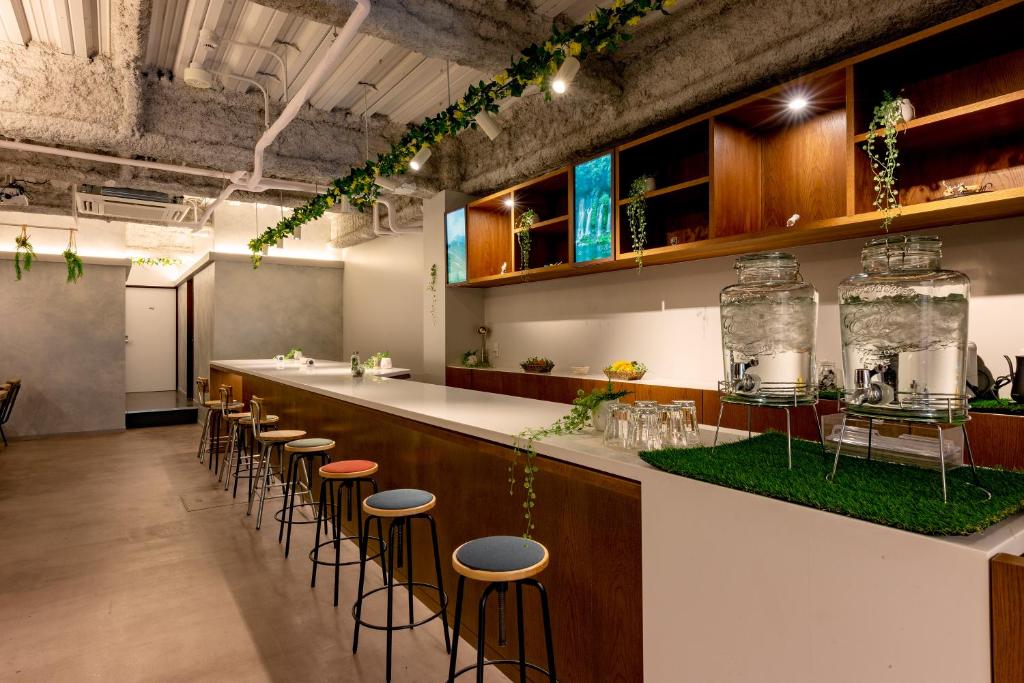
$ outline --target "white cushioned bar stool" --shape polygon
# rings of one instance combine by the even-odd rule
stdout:
[[[319,471],[321,483],[319,495],[318,518],[322,523],[317,525],[316,540],[309,555],[312,563],[311,587],[315,587],[318,565],[334,566],[334,607],[338,605],[340,567],[358,564],[359,560],[341,562],[341,546],[344,541],[356,539],[361,547],[363,514],[361,505],[363,484],[369,485],[375,494],[379,489],[373,476],[378,470],[378,463],[367,460],[340,460],[322,466]],[[353,503],[356,509],[357,536],[345,536],[342,527],[342,509],[344,508],[347,521],[351,523]],[[368,556],[368,560],[380,558],[384,550],[382,524],[378,517],[376,524],[378,548],[376,554]],[[333,545],[334,560],[320,559],[320,550]],[[331,527],[331,536],[321,543],[321,527],[326,532],[329,519]],[[383,573],[384,565],[382,559],[381,564]],[[386,583],[386,572],[383,577]]]
[[[547,549],[541,544],[521,537],[505,536],[492,536],[469,541],[455,550],[452,559],[454,569],[460,575],[456,601],[453,642],[450,655],[448,682],[469,671],[476,671],[476,680],[482,683],[484,666],[510,664],[518,666],[520,683],[525,683],[528,668],[547,676],[552,683],[557,680],[547,593],[542,584],[533,578],[548,566],[549,556]],[[498,627],[499,645],[506,645],[505,601],[509,583],[514,583],[516,590],[516,619],[518,634],[518,659],[488,660],[484,659],[487,601],[493,591],[498,593]],[[479,603],[477,654],[476,663],[455,671],[456,666],[465,579],[487,582]],[[522,586],[534,587],[540,596],[547,654],[547,670],[526,661],[523,598]]]
[[[373,494],[363,501],[363,511],[368,516],[364,519],[360,549],[360,571],[356,603],[353,608],[355,627],[353,639],[353,653],[357,652],[360,627],[386,631],[386,680],[391,681],[393,631],[410,630],[439,617],[443,623],[446,652],[452,651],[446,613],[447,597],[444,592],[435,520],[429,512],[437,504],[433,493],[416,489],[394,489]],[[389,520],[388,538],[385,547],[385,585],[364,593],[364,588],[370,523],[381,519]],[[436,585],[415,581],[413,573],[412,522],[415,518],[425,520],[429,523],[433,545]],[[402,566],[403,540],[405,547],[406,580],[405,585],[408,595],[408,623],[395,625],[393,610],[395,578],[394,568]],[[381,591],[387,591],[387,625],[369,623],[362,620],[362,606],[365,599]],[[414,618],[414,586],[436,590],[440,609],[417,622]]]
[[[289,557],[292,528],[294,524],[320,523],[319,511],[312,496],[312,470],[310,461],[317,460],[316,469],[330,463],[330,452],[335,446],[335,441],[325,438],[303,438],[287,442],[284,447],[285,462],[282,471],[288,475],[285,481],[285,494],[280,512],[279,543],[285,538],[285,528],[288,527],[285,542],[285,557]],[[296,507],[308,507],[313,511],[310,519],[295,521],[294,514]],[[302,502],[302,496],[308,497],[308,502]]]
[[[287,443],[304,438],[307,433],[303,430],[287,430],[281,429],[263,430],[264,399],[253,395],[251,402],[250,417],[255,449],[255,475],[253,479],[246,514],[251,515],[255,499],[259,499],[256,528],[261,529],[264,508],[267,500],[287,496],[285,457],[283,449]],[[282,493],[270,496],[269,492],[274,485],[280,487]],[[276,474],[279,484],[273,483]],[[275,452],[277,456],[275,465]]]

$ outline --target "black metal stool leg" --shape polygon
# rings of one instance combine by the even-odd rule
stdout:
[[[527,669],[526,664],[525,641],[524,607],[523,603],[522,584],[518,580],[515,584],[516,588],[518,649],[519,661],[520,683],[526,683],[526,673]]]
[[[347,487],[348,481],[338,487],[336,493],[333,486],[331,490],[332,514],[334,536],[333,536],[335,552],[334,584],[333,605],[337,608],[339,600],[340,572],[340,565],[341,561],[340,557],[341,539],[342,534],[341,529],[341,500],[346,490],[351,498],[351,490]],[[363,544],[360,540],[360,548]]]
[[[435,520],[431,515],[427,514],[425,516],[430,523],[438,593],[439,603],[442,607],[440,615],[444,630],[445,643],[447,652],[451,652],[451,643],[448,626],[447,617],[445,606],[447,602],[443,587],[443,581],[440,560],[439,547]]]
[[[391,682],[392,662],[393,632],[393,596],[394,580],[387,582],[387,618],[386,641],[386,681]],[[388,561],[389,567],[394,567],[394,542],[393,537],[396,531],[396,523],[401,524],[403,520],[392,520],[389,525]],[[399,526],[398,530],[399,534],[401,530]]]
[[[321,534],[321,524],[318,520],[313,551],[313,558],[310,588],[316,587],[316,578],[319,556],[319,550]],[[318,505],[318,511],[320,515],[320,519],[324,519],[324,508],[327,495],[327,480],[322,480]]]
[[[285,546],[285,557],[289,557],[291,535],[294,522],[295,498],[296,492],[299,466],[304,465],[303,458],[295,457],[293,460],[293,481],[290,487],[290,492],[288,510],[288,519]]]
[[[279,543],[283,542],[284,534],[285,518],[287,513],[289,496],[289,492],[291,488],[292,469],[297,458],[290,454],[286,451],[282,450],[281,455],[282,460],[287,458],[287,465],[282,461],[281,474],[283,479],[282,484],[283,491],[280,523],[279,528]]]
[[[448,683],[453,683],[457,661],[457,649],[460,637],[461,617],[464,593],[465,577],[460,575],[457,590],[456,605],[453,630],[453,636],[450,655],[450,662],[448,679]]]
[[[358,648],[358,641],[361,622],[361,608],[363,599],[367,550],[367,546],[368,540],[370,523],[374,516],[370,516],[366,518],[363,540],[360,544],[360,570],[357,589],[357,596],[354,611],[354,618],[355,622],[354,629],[352,651],[355,654]],[[382,565],[384,562],[384,556],[382,553],[381,557]]]
[[[385,564],[384,559],[383,544],[380,547],[380,554],[382,574],[382,579],[385,584],[388,582],[388,566]],[[375,518],[378,532],[379,545],[384,543],[383,538],[382,523],[380,518]],[[374,479],[370,479],[370,482],[375,494],[379,492],[378,485]],[[358,505],[361,511],[361,499]],[[367,536],[368,534],[368,526],[367,528]]]
[[[485,657],[486,613],[487,599],[494,588],[494,584],[488,584],[481,597],[479,605],[478,618],[477,654],[476,673],[476,677],[477,683],[483,683]]]
[[[407,560],[406,564],[408,597],[408,614],[410,623],[415,622],[414,615],[413,576],[413,529],[412,520],[410,519],[406,528],[406,554]]]
[[[553,642],[553,637],[550,620],[550,614],[547,595],[546,591],[541,583],[535,580],[528,581],[537,589],[541,597],[543,621],[544,623],[546,645],[548,660],[548,671],[551,683],[557,683],[556,669]]]

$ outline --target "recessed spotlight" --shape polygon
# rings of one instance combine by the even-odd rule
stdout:
[[[580,67],[580,63],[575,57],[569,56],[562,63],[559,67],[552,81],[551,86],[552,90],[558,94],[564,94],[567,90],[569,85],[576,75]]]
[[[414,171],[419,171],[430,157],[431,153],[430,148],[425,146],[420,149],[412,159],[409,164],[410,168]]]
[[[514,201],[512,197],[510,197],[503,200],[504,205],[508,208],[510,208],[510,209],[514,207]]]
[[[791,111],[798,112],[804,110],[808,105],[808,100],[803,97],[798,96],[791,99],[788,103],[788,107]]]

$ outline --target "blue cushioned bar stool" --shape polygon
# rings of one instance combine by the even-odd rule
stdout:
[[[547,567],[549,560],[548,550],[541,544],[521,537],[505,536],[492,536],[469,541],[455,550],[452,560],[455,571],[460,575],[456,601],[453,642],[450,655],[449,682],[469,671],[476,670],[476,681],[482,683],[484,667],[497,664],[512,664],[518,666],[520,683],[526,683],[527,670],[532,669],[548,676],[552,683],[556,682],[556,670],[547,593],[542,584],[533,578]],[[484,660],[487,600],[495,590],[498,597],[498,623],[499,645],[506,646],[505,603],[509,583],[515,583],[518,638],[518,660]],[[481,597],[479,608],[477,663],[455,671],[465,582],[467,578],[488,583]],[[526,661],[523,598],[523,585],[535,588],[540,596],[547,654],[547,670]]]
[[[285,527],[287,531],[285,543],[285,557],[289,557],[292,528],[293,524],[302,524],[319,523],[318,510],[312,496],[312,470],[310,461],[317,460],[316,469],[331,462],[329,453],[335,446],[334,440],[323,438],[304,438],[287,442],[284,447],[285,461],[283,471],[289,473],[284,482],[285,490],[282,507],[280,511],[279,544],[285,537]],[[294,514],[296,507],[308,507],[312,510],[312,519],[294,521]],[[301,502],[304,496],[308,498],[308,502]]]
[[[395,489],[373,494],[363,501],[364,520],[360,548],[360,571],[357,598],[353,611],[355,626],[353,641],[353,654],[357,651],[360,626],[386,631],[386,680],[391,681],[392,659],[392,637],[395,630],[412,629],[439,617],[443,623],[446,651],[452,651],[446,612],[447,598],[443,588],[436,524],[429,512],[435,506],[436,498],[432,493],[416,489]],[[386,544],[385,585],[364,593],[370,523],[381,518],[389,519],[388,540]],[[436,585],[415,581],[413,571],[412,522],[415,518],[429,521],[433,545]],[[394,625],[393,610],[393,595],[395,583],[394,569],[403,565],[403,540],[405,545],[406,585],[408,596],[408,623]],[[381,590],[387,593],[387,625],[371,624],[362,620],[362,605],[364,600]],[[414,620],[414,585],[436,590],[440,607],[438,611],[418,621]]]
[[[378,492],[378,486],[373,476],[379,470],[376,462],[365,460],[340,460],[322,466],[319,471],[321,482],[319,497],[318,518],[322,523],[317,525],[316,540],[310,554],[312,565],[311,587],[315,587],[318,565],[334,566],[334,607],[338,605],[340,567],[356,564],[360,561],[341,561],[341,542],[356,539],[362,544],[362,485],[367,483],[374,492]],[[357,536],[346,536],[342,529],[342,510],[344,506],[347,521],[352,522],[353,501],[355,503],[357,522]],[[365,559],[369,560],[382,557],[383,547],[382,523],[379,517],[376,522],[378,548],[377,553]],[[334,560],[320,559],[320,549],[333,546]],[[321,527],[326,534],[329,519],[332,532],[328,540],[321,542]],[[385,567],[382,560],[382,572]],[[386,572],[383,578],[386,583]]]

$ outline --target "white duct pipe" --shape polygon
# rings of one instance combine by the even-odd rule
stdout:
[[[248,181],[249,189],[253,189],[261,181],[263,170],[263,155],[265,150],[298,114],[313,93],[340,64],[345,50],[354,38],[359,28],[370,12],[370,0],[355,0],[357,6],[352,13],[326,54],[301,87],[290,100],[278,118],[262,135],[255,146],[253,171]]]
[[[392,236],[404,234],[422,233],[423,229],[423,225],[422,221],[402,226],[394,226],[394,220],[395,210],[387,200],[381,198],[374,204],[373,211],[373,231],[376,236]],[[388,210],[388,223],[387,230],[380,228],[379,207],[382,203]]]

